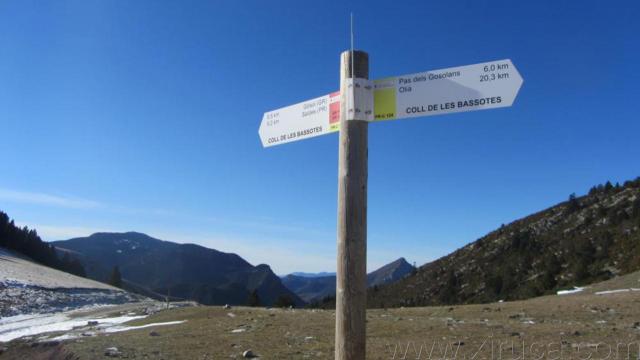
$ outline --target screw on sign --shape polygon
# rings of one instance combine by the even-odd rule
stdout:
[[[369,58],[366,52],[350,50],[341,53],[340,80],[340,91],[265,113],[259,129],[260,138],[263,146],[268,147],[339,131],[338,212],[336,303],[336,323],[335,360],[365,359],[366,341],[366,252],[367,226],[368,125],[373,122],[506,107],[512,106],[523,81],[510,59],[411,74],[376,80],[368,80]]]

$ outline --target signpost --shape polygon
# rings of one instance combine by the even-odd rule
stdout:
[[[522,79],[510,59],[412,74],[372,81],[368,80],[369,66],[368,53],[352,50],[341,53],[340,80],[340,91],[283,108],[264,113],[259,132],[263,147],[268,147],[339,131],[338,209],[337,236],[336,323],[335,360],[356,360],[365,358],[366,342],[366,255],[367,221],[368,135],[369,122],[505,107],[512,105],[522,84]]]
[[[265,113],[259,129],[259,134],[264,147],[282,144],[293,141],[300,140],[316,136],[330,133],[339,130],[340,102],[340,92],[330,94],[272,111]]]
[[[505,59],[472,65],[436,70],[376,80],[369,82],[373,89],[373,117],[368,117],[367,121],[374,121],[390,120],[505,107],[512,106],[523,80],[510,59]],[[265,113],[259,131],[263,146],[267,147],[335,132],[339,130],[340,106],[340,90],[331,94]],[[365,89],[367,82],[362,81],[360,89]],[[346,103],[352,99],[347,97]]]
[[[368,122],[357,118],[366,118],[373,114],[367,114],[366,106],[371,103],[373,94],[362,87],[357,91],[351,78],[360,79],[360,84],[368,82],[368,54],[360,51],[344,51],[341,57],[340,77],[342,98],[341,105],[339,146],[338,187],[336,306],[335,360],[365,359],[366,341],[366,278],[367,203],[368,157]]]
[[[505,107],[511,106],[522,83],[522,79],[511,61],[507,59],[471,65],[430,71],[383,79],[374,81],[375,120],[387,120],[436,115],[451,113]]]

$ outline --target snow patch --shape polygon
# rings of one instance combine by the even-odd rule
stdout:
[[[119,326],[107,328],[103,331],[106,333],[112,333],[133,330],[140,329],[157,326],[163,326],[181,324],[187,321],[185,320],[182,320],[178,321],[174,321],[157,323],[153,323],[137,326]]]
[[[80,288],[103,289],[117,291],[123,291],[106,284],[80,277],[35,263],[18,254],[4,248],[0,248],[0,283],[19,283],[23,285],[37,286],[45,288]]]
[[[134,316],[123,316],[108,318],[71,318],[69,313],[59,313],[61,314],[43,315],[20,315],[3,318],[0,321],[0,342],[7,342],[25,336],[31,336],[50,332],[65,331],[73,330],[74,328],[87,326],[89,321],[97,321],[99,327],[109,327],[129,321],[146,317],[146,315]]]
[[[0,317],[4,318],[26,314],[36,314],[55,313],[98,305],[121,304],[142,301],[143,297],[118,290],[78,288],[58,288],[50,289],[26,284],[10,280],[4,282],[0,281]]]
[[[557,295],[565,295],[577,293],[581,292],[586,288],[582,287],[574,287],[573,289],[567,290],[563,290],[557,291]]]
[[[617,289],[613,290],[601,291],[594,293],[597,295],[602,295],[618,293],[629,292],[636,291],[640,291],[640,288],[630,288],[626,289]]]
[[[72,310],[94,305],[121,304],[142,301],[144,297],[126,292],[122,290],[103,283],[80,277],[38,264],[21,255],[0,247],[0,318],[7,318],[24,314],[36,314],[55,313]]]

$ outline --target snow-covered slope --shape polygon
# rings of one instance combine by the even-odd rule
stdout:
[[[111,333],[138,329],[152,326],[178,324],[183,321],[158,323],[139,326],[127,326],[122,324],[132,320],[144,318],[165,308],[169,305],[159,302],[148,300],[135,303],[129,303],[121,305],[111,305],[91,307],[51,314],[41,314],[19,315],[0,318],[0,343],[26,337],[39,341],[62,340],[71,339],[79,337],[95,336],[102,333]],[[190,303],[171,304],[171,308],[190,306]]]
[[[25,285],[32,286],[37,286],[45,288],[80,288],[103,289],[118,291],[123,290],[96,281],[80,277],[48,267],[33,262],[21,255],[0,247],[0,283],[15,282]]]
[[[90,306],[109,304],[120,304],[139,301],[143,298],[106,284],[73,275],[37,264],[25,257],[0,247],[0,317],[5,317],[28,314],[55,313]]]

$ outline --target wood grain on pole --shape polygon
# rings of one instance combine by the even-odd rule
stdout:
[[[367,222],[368,137],[368,125],[366,121],[354,120],[346,121],[345,79],[353,77],[360,78],[368,78],[368,54],[361,51],[346,51],[341,54],[341,109],[339,145],[338,196],[337,245],[336,319],[335,360],[352,360],[365,359],[366,343],[366,260]],[[352,54],[354,59],[352,68],[351,60]]]

